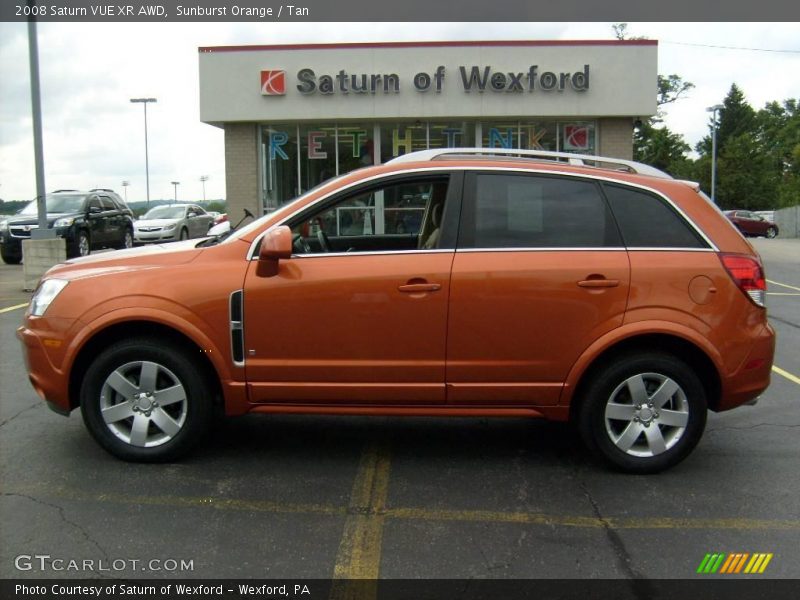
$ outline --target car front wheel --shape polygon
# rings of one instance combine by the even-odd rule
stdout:
[[[4,250],[0,250],[0,256],[2,256],[2,259],[5,264],[14,265],[19,264],[22,259],[22,254],[16,254],[8,253]]]
[[[777,228],[773,227],[769,227],[766,232],[766,237],[769,238],[774,238],[776,237],[778,233]]]
[[[579,424],[582,436],[588,447],[596,450],[607,463],[623,471],[634,473],[654,473],[676,465],[692,451],[702,435],[706,423],[707,403],[704,387],[695,372],[682,361],[671,355],[654,353],[622,356],[596,374],[586,387],[579,412]]]
[[[162,462],[175,459],[189,451],[202,437],[210,425],[213,401],[212,388],[201,366],[187,355],[184,348],[148,338],[121,341],[100,354],[87,371],[80,395],[82,416],[89,431],[104,449],[121,459],[140,462]]]
[[[91,252],[91,243],[89,235],[86,231],[80,231],[78,235],[76,246],[76,252],[77,256],[81,257],[88,256]]]

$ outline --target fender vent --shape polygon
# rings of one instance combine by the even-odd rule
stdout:
[[[230,322],[230,327],[232,358],[234,363],[238,366],[244,366],[244,343],[243,320],[243,290],[234,291],[230,296],[229,308]]]

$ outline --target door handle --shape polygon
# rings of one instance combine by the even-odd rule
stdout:
[[[409,293],[419,293],[439,291],[441,289],[441,285],[436,283],[414,283],[412,284],[407,284],[401,285],[397,288],[400,292]]]
[[[577,286],[585,288],[610,288],[619,286],[620,280],[607,279],[603,278],[604,279],[590,279],[584,280],[577,282]]]

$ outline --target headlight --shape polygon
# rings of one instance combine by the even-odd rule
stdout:
[[[54,223],[54,228],[65,227],[69,227],[74,223],[75,219],[74,217],[67,217],[58,219]]]
[[[8,227],[8,220],[6,219],[2,219],[4,220],[0,220],[0,230],[6,230]]]
[[[173,223],[165,225],[163,229],[166,231],[175,229],[177,225],[177,223]]]
[[[42,282],[31,301],[31,314],[34,316],[42,316],[52,302],[68,283],[68,280],[54,279],[49,279]]]

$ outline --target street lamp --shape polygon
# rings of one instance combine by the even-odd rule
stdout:
[[[205,182],[208,181],[209,177],[210,176],[204,175],[199,178],[199,179],[202,184],[203,194],[203,201],[205,202],[206,198],[205,187]]]
[[[711,198],[714,203],[716,203],[715,194],[716,167],[716,145],[717,117],[717,112],[725,107],[721,104],[717,104],[707,108],[706,111],[712,113],[712,163],[711,186]]]
[[[130,184],[131,183],[127,180],[123,180],[121,183],[122,187],[123,185],[124,192],[124,196],[126,204],[127,204],[127,188]]]
[[[172,181],[171,183],[174,187],[174,201],[177,202],[177,186],[180,185],[180,182],[176,181]]]
[[[145,143],[146,173],[146,179],[147,209],[149,209],[150,196],[149,189],[149,164],[148,147],[147,124],[147,104],[157,102],[157,98],[134,98],[130,99],[130,103],[142,103],[144,108],[144,121]]]

